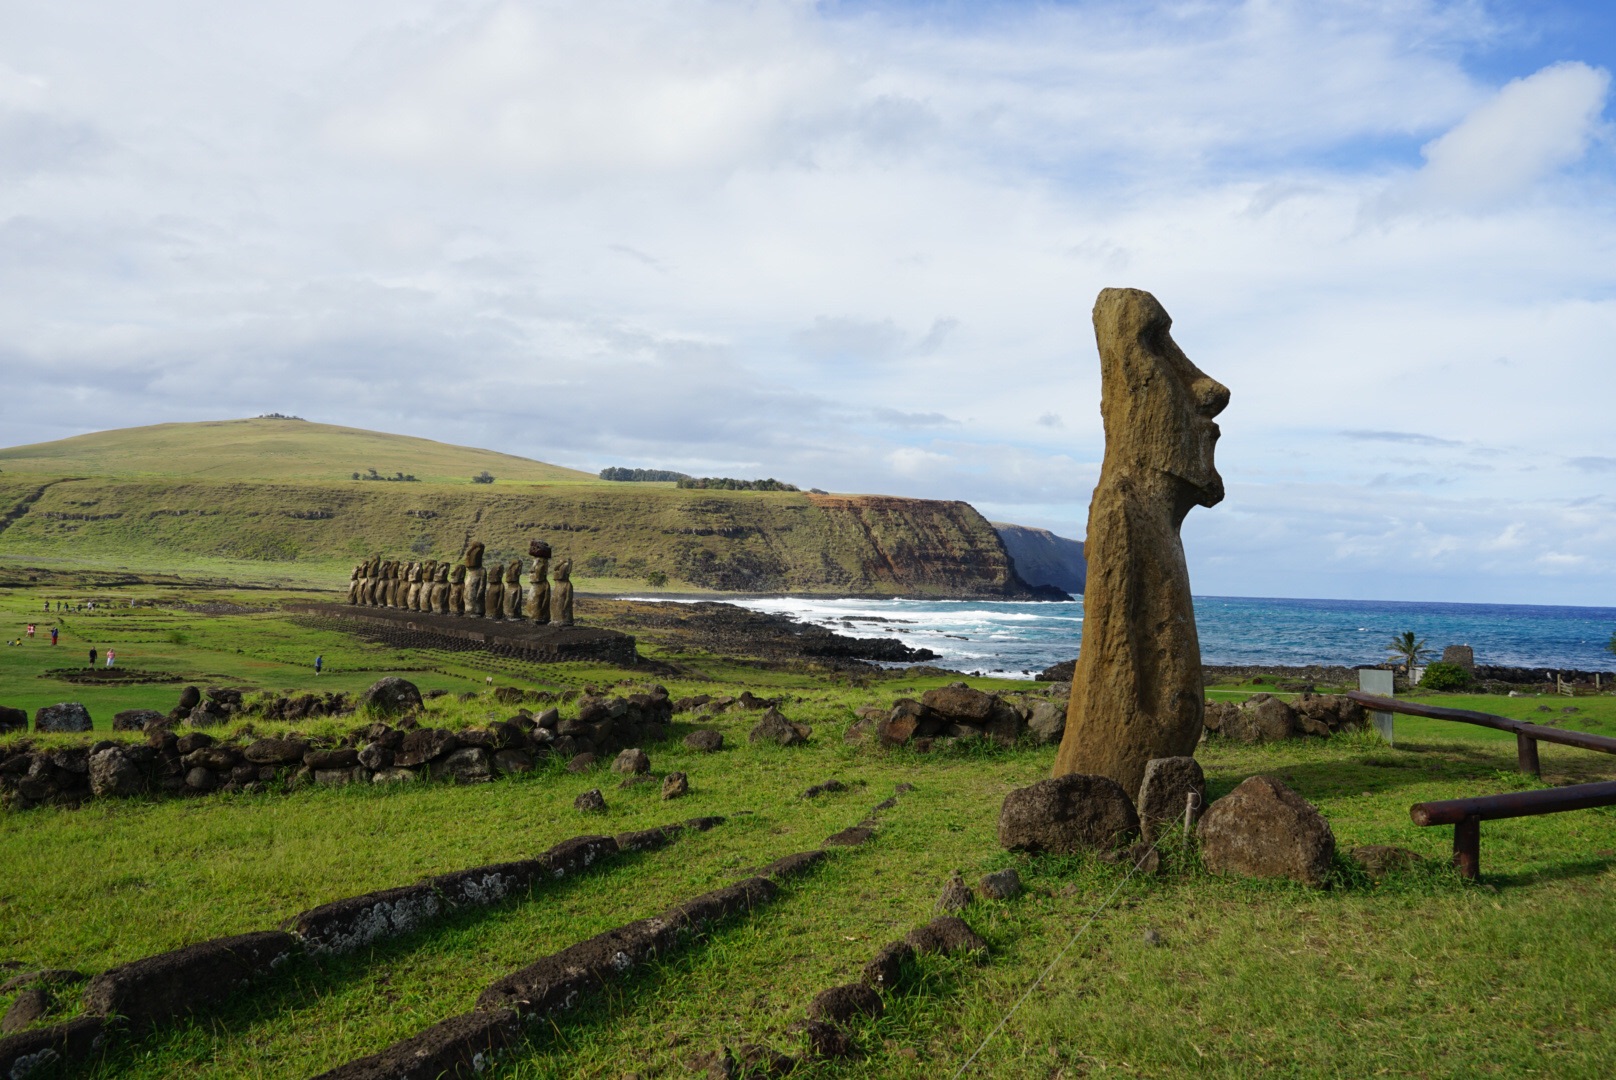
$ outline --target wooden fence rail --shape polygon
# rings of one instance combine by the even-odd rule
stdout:
[[[1359,691],[1349,691],[1346,696],[1371,710],[1403,714],[1470,724],[1514,733],[1517,737],[1517,757],[1519,771],[1533,775],[1540,775],[1537,742],[1542,741],[1616,755],[1616,738],[1544,726],[1477,711],[1447,708],[1376,696]]]
[[[1522,792],[1420,803],[1410,807],[1411,818],[1416,826],[1454,825],[1453,860],[1461,875],[1474,880],[1479,874],[1480,821],[1493,820],[1616,805],[1616,782],[1602,782]],[[1538,725],[1482,712],[1433,706],[1351,691],[1346,696],[1369,709],[1470,724],[1515,733],[1517,740],[1517,762],[1521,772],[1540,776],[1537,742],[1542,741],[1616,755],[1616,738]]]

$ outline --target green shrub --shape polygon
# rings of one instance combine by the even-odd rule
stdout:
[[[655,587],[665,586],[668,581],[668,577],[666,573],[659,570],[655,570],[648,574],[646,578],[647,583]]]
[[[1427,666],[1419,684],[1420,688],[1441,691],[1466,689],[1472,682],[1470,672],[1458,664],[1442,662],[1434,662]]]

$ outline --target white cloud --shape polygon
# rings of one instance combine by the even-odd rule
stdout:
[[[1427,163],[1415,175],[1389,193],[1385,204],[1393,208],[1434,208],[1487,209],[1523,195],[1544,178],[1582,158],[1600,126],[1600,119],[1610,84],[1610,72],[1577,62],[1562,62],[1506,84],[1494,96],[1471,111],[1457,125],[1421,149]]]
[[[807,486],[970,500],[992,515],[1080,536],[1102,449],[1090,307],[1099,287],[1134,284],[1158,293],[1189,356],[1234,390],[1218,452],[1230,498],[1189,518],[1189,555],[1198,591],[1580,601],[1616,598],[1616,506],[1595,496],[1616,455],[1599,387],[1616,364],[1616,221],[1607,158],[1594,152],[1604,73],[1568,64],[1499,87],[1465,74],[1470,51],[1498,30],[1470,3],[1248,3],[991,7],[957,19],[900,6],[847,9],[782,0],[537,0],[192,6],[161,0],[137,9],[62,2],[0,9],[0,108],[52,135],[0,140],[0,156],[28,163],[0,185],[0,423],[13,443],[132,423],[278,411],[504,449],[593,470],[611,463],[774,476]],[[1423,203],[1489,212],[1400,214],[1365,230],[1360,209],[1385,193],[1390,162],[1403,162]],[[1541,558],[1583,557],[1574,573]]]

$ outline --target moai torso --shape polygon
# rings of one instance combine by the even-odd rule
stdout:
[[[1132,796],[1138,790],[1150,759],[1193,755],[1204,725],[1201,657],[1180,528],[1192,506],[1214,506],[1225,494],[1212,457],[1219,430],[1213,419],[1227,404],[1230,391],[1195,367],[1170,337],[1171,319],[1152,295],[1136,289],[1105,289],[1096,301],[1093,317],[1101,364],[1101,407],[1106,443],[1101,472],[1090,507],[1085,549],[1088,569],[1082,638],[1071,691],[1067,722],[1053,773],[1107,775]]]
[[[542,541],[535,540],[530,542],[529,554],[532,558],[530,583],[526,599],[526,614],[529,619],[540,626],[550,622],[551,595],[548,574],[551,548]]]
[[[571,563],[569,558],[563,558],[556,564],[553,603],[555,615],[554,621],[557,626],[573,626],[573,588],[570,578]]]
[[[466,568],[465,583],[465,615],[472,617],[482,617],[485,613],[487,574],[482,565],[484,546],[481,542],[474,542],[468,548],[463,562]]]
[[[354,568],[350,578],[350,582],[347,593],[347,603],[351,605],[357,604],[360,590],[362,586],[361,577],[364,564],[357,564]]]
[[[503,610],[505,619],[520,620],[523,612],[523,594],[520,580],[522,568],[520,559],[511,559],[505,568]]]
[[[449,589],[448,614],[459,616],[466,614],[465,599],[465,590],[466,568],[463,564],[456,564],[451,567],[449,579],[450,585]]]
[[[437,568],[435,583],[433,587],[433,612],[440,614],[448,614],[450,589],[449,580],[451,569],[448,563],[440,563]]]

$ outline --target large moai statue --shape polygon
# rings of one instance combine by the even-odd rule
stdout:
[[[1225,493],[1213,459],[1220,428],[1212,421],[1228,404],[1229,390],[1196,368],[1170,337],[1171,318],[1151,293],[1133,289],[1104,289],[1094,305],[1093,318],[1101,365],[1101,408],[1106,443],[1100,478],[1091,502],[1085,548],[1088,569],[1082,635],[1065,730],[1052,775],[1091,774],[1109,776],[1131,794],[1138,791],[1149,759],[1192,755],[1203,728],[1202,662],[1179,526],[1192,507],[1217,505]]]
[[[395,562],[391,560],[384,560],[380,569],[380,582],[378,588],[378,606],[387,607],[393,607],[393,597]]]
[[[406,610],[419,611],[420,564],[414,560],[407,564],[404,574],[404,582],[401,606]]]
[[[450,579],[451,567],[448,561],[437,564],[435,582],[432,588],[432,610],[439,614],[449,614]]]
[[[550,620],[551,594],[548,572],[552,551],[549,545],[540,540],[532,540],[528,551],[533,560],[530,575],[530,583],[526,599],[526,614],[528,619],[538,625],[548,624]]]
[[[571,563],[570,558],[562,558],[556,565],[554,573],[554,594],[553,603],[555,615],[553,622],[559,626],[570,626],[574,624],[573,609],[573,586],[570,580]]]
[[[513,558],[506,565],[504,575],[504,586],[503,609],[504,618],[508,620],[521,620],[523,613],[523,594],[521,584],[522,565],[520,558]]]
[[[431,613],[434,609],[433,598],[438,564],[437,560],[427,560],[422,564],[421,571],[420,611]]]
[[[484,597],[484,609],[486,617],[493,620],[500,620],[503,616],[504,583],[502,565],[496,560],[486,571],[486,583]]]
[[[358,603],[359,595],[362,588],[362,575],[365,563],[355,565],[351,574],[346,600],[349,605],[354,605]]]
[[[396,609],[402,606],[404,562],[395,560],[391,565],[389,580],[388,597],[388,606]]]
[[[373,556],[367,560],[362,574],[362,586],[360,592],[360,603],[365,606],[374,606],[377,581],[377,569],[379,565],[379,556]]]
[[[463,563],[456,563],[451,567],[449,580],[450,585],[448,613],[457,616],[466,615],[465,594],[465,585],[467,570]]]
[[[483,565],[485,545],[479,541],[473,541],[468,547],[463,558],[463,562],[466,568],[465,587],[465,615],[472,617],[483,617],[485,613],[487,578],[487,572]]]

